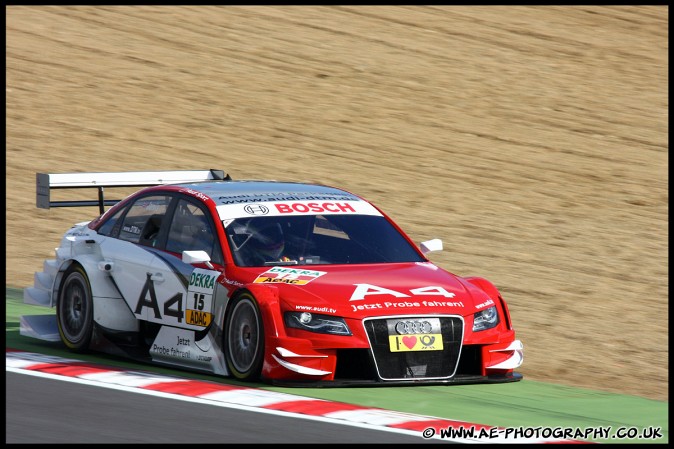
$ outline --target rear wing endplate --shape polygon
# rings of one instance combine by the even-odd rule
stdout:
[[[221,170],[209,170],[177,171],[116,172],[94,173],[66,173],[54,174],[36,173],[36,204],[38,208],[48,209],[52,207],[69,207],[98,206],[101,214],[104,212],[104,206],[112,206],[121,200],[104,200],[104,187],[142,187],[169,184],[199,182],[214,180],[231,180],[230,176]],[[98,188],[98,200],[52,201],[49,194],[52,189],[74,189],[77,188]]]

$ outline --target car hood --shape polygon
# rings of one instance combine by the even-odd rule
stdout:
[[[284,310],[290,310],[332,314],[347,317],[360,318],[368,316],[379,316],[407,314],[472,314],[477,310],[476,305],[484,306],[490,299],[483,291],[466,281],[429,262],[419,263],[407,263],[337,266],[322,266],[315,269],[308,267],[273,267],[259,274],[253,282],[276,286]]]

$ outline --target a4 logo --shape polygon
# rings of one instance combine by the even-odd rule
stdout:
[[[405,297],[410,297],[410,295],[394,290],[369,284],[353,284],[357,287],[352,294],[350,301],[363,300],[366,296],[375,295],[389,295],[400,298]],[[422,287],[410,289],[409,292],[412,295],[432,295],[443,296],[448,298],[452,298],[456,296],[454,293],[449,292],[441,286],[425,286],[427,287]]]

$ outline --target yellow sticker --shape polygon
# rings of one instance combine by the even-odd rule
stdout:
[[[421,351],[434,351],[443,349],[442,338],[442,334],[422,334],[418,335],[389,335],[390,350],[393,352]]]
[[[195,310],[190,310],[189,308],[186,312],[186,323],[189,324],[203,327],[207,327],[211,323],[212,319],[212,313]]]

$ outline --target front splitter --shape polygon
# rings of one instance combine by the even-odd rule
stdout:
[[[508,375],[490,376],[479,376],[461,375],[446,379],[419,379],[387,380],[359,379],[339,379],[328,381],[291,380],[275,379],[264,379],[265,382],[275,386],[286,387],[324,388],[347,387],[394,387],[417,386],[452,385],[485,384],[506,383],[519,381],[523,379],[523,375],[517,372]]]

